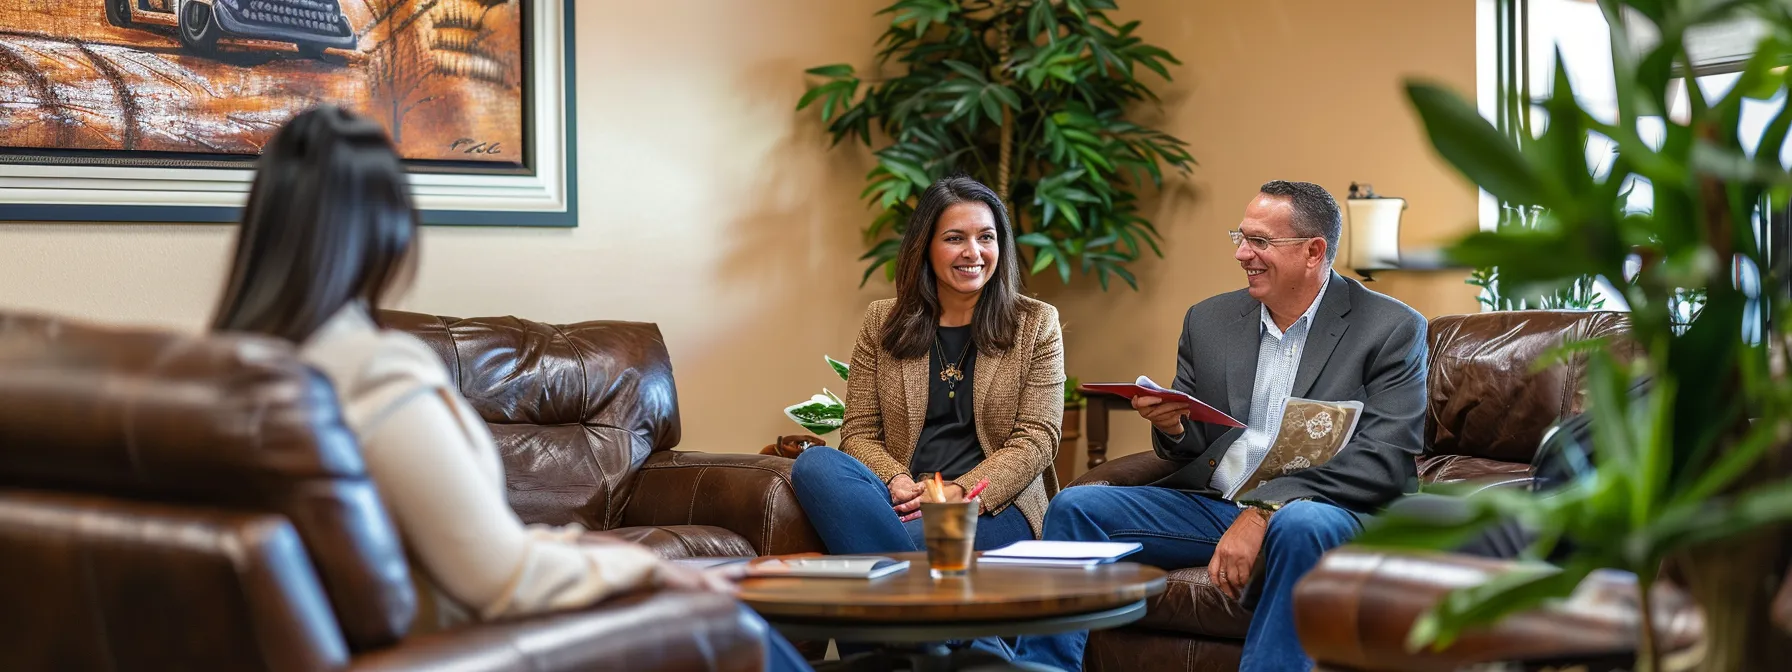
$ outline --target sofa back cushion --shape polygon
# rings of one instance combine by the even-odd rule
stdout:
[[[1429,397],[1425,436],[1426,456],[1457,455],[1528,465],[1548,427],[1583,409],[1587,358],[1583,353],[1539,371],[1533,366],[1539,358],[1565,343],[1594,337],[1620,337],[1628,332],[1628,317],[1621,312],[1553,311],[1504,311],[1435,317],[1429,324]],[[1629,358],[1631,342],[1617,338],[1620,358]]]
[[[459,391],[488,424],[502,454],[511,506],[525,522],[555,525],[577,522],[593,530],[618,526],[629,479],[650,453],[677,446],[680,430],[676,392],[668,353],[657,326],[649,323],[598,321],[557,326],[513,317],[455,318],[383,310],[378,318],[385,327],[404,330],[421,338],[445,360]]]
[[[0,490],[97,494],[130,500],[273,514],[288,521],[304,547],[348,645],[357,649],[378,648],[404,637],[415,614],[416,600],[399,538],[365,469],[356,439],[343,422],[332,386],[321,374],[303,364],[288,342],[258,337],[195,337],[158,332],[109,329],[40,317],[0,314]]]

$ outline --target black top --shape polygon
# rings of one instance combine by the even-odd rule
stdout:
[[[972,395],[974,367],[977,353],[971,341],[970,326],[958,327],[939,327],[930,358],[927,412],[910,465],[911,476],[917,478],[937,472],[946,480],[956,479],[983,462],[984,456],[976,434]],[[962,377],[953,385],[941,377],[947,363],[957,363],[962,355]]]

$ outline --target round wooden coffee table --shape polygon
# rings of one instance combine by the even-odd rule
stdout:
[[[920,653],[943,666],[944,642],[989,637],[1004,637],[1114,628],[1137,620],[1145,614],[1146,599],[1165,590],[1165,573],[1158,568],[1123,562],[1089,568],[1037,567],[976,563],[966,577],[935,579],[929,573],[924,552],[886,554],[911,563],[907,571],[877,579],[754,578],[741,581],[739,598],[790,639],[922,645]]]

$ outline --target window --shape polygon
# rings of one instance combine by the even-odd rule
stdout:
[[[1616,86],[1613,80],[1609,26],[1596,3],[1586,0],[1478,0],[1478,103],[1483,114],[1498,121],[1502,107],[1515,103],[1500,96],[1503,82],[1536,99],[1548,96],[1553,84],[1556,57],[1559,53],[1578,103],[1595,117],[1610,122],[1617,118]],[[1761,27],[1745,21],[1706,27],[1688,34],[1688,49],[1695,63],[1690,77],[1709,100],[1726,94],[1740,78],[1738,72],[1763,34]],[[1792,275],[1784,270],[1792,259],[1788,226],[1792,213],[1785,207],[1770,212],[1765,203],[1754,222],[1770,268],[1782,270],[1771,280],[1784,289],[1792,289]],[[1785,90],[1771,101],[1744,101],[1741,136],[1755,140],[1785,101]],[[1609,170],[1616,143],[1596,135],[1587,143],[1588,168],[1598,174]],[[1745,260],[1737,264],[1735,279],[1746,292],[1758,296],[1769,279],[1765,269],[1755,269]],[[1645,179],[1630,185],[1628,207],[1645,212],[1652,204],[1652,190]],[[1668,118],[1683,119],[1689,111],[1684,77],[1670,93]],[[1658,40],[1645,20],[1627,24],[1634,45],[1644,49]],[[1492,229],[1498,221],[1499,203],[1483,191],[1480,220],[1483,229]],[[1659,143],[1665,132],[1665,122],[1656,118],[1638,120],[1646,142]],[[1626,303],[1607,278],[1599,288],[1607,309],[1623,309]],[[1534,107],[1525,118],[1533,132],[1540,132],[1547,118]],[[1777,150],[1783,165],[1792,165],[1791,142]],[[1751,157],[1762,148],[1744,146]],[[1750,307],[1758,317],[1766,307]],[[1684,316],[1697,306],[1688,303]]]

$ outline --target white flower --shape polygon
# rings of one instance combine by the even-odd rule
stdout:
[[[1334,426],[1332,417],[1329,411],[1323,411],[1306,421],[1306,428],[1311,439],[1318,439],[1330,434]]]

